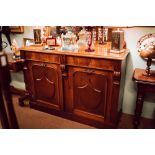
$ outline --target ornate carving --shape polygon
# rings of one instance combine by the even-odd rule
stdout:
[[[95,91],[96,92],[100,93],[103,92],[99,90],[94,88],[90,85],[86,84],[86,85],[78,87],[76,88],[82,89],[88,87],[89,87]]]
[[[86,85],[78,87],[77,87],[79,90],[79,102],[83,104],[85,108],[90,109],[95,109],[100,105],[101,101],[101,95],[103,91],[104,90],[100,90],[93,88],[90,84],[86,84]],[[84,92],[87,92],[91,99],[88,101],[89,100],[85,97]],[[89,105],[88,103],[89,101]]]
[[[114,71],[114,78],[120,78],[120,72]]]
[[[46,64],[40,64],[42,65],[35,64],[37,65],[33,65],[32,68],[33,76],[34,80],[34,84],[35,94],[36,98],[37,98],[49,101],[54,100],[56,92],[57,73],[56,69],[51,67],[47,67]],[[49,73],[53,75],[52,77],[48,75]],[[44,90],[46,89],[50,90],[48,91]]]
[[[23,68],[23,70],[28,70],[27,66],[25,65]]]
[[[61,55],[60,58],[60,63],[65,65],[66,63],[66,56],[65,55]]]
[[[64,72],[65,74],[66,69],[66,65],[62,64],[61,63],[60,68],[63,74]]]
[[[65,55],[61,55],[60,58],[60,67],[62,74],[62,76],[67,76],[66,62],[66,56]]]
[[[29,69],[27,63],[28,62],[24,60],[23,63],[23,70],[26,71]]]
[[[116,71],[114,71],[114,77],[113,75],[114,79],[114,80],[113,84],[118,85],[120,84],[120,79],[121,73]]]
[[[95,73],[94,72],[94,70],[88,69],[87,69],[82,72],[85,72],[89,74]]]
[[[75,71],[73,74],[74,84],[74,97],[75,109],[79,109],[80,110],[89,112],[92,114],[96,114],[104,116],[104,107],[106,103],[107,84],[107,77],[103,74],[99,74],[94,71],[90,69],[88,70]]]
[[[45,94],[43,92],[42,94],[44,94],[43,97],[44,96],[47,98],[51,98],[52,99],[54,97],[55,93],[55,82],[54,81],[50,81],[50,79],[49,79],[45,76],[41,77],[43,78],[37,79],[36,80],[36,85],[44,86],[42,85],[43,83],[45,87],[46,86],[47,86],[51,89],[48,91],[49,92]],[[41,96],[41,99],[42,97],[42,95],[40,95],[42,93],[40,93],[41,89],[36,89],[36,93],[39,99],[39,97]]]

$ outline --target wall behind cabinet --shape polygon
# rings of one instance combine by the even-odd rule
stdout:
[[[24,29],[24,33],[20,34],[12,34],[10,35],[11,39],[12,42],[14,38],[15,39],[16,39],[17,42],[19,47],[23,46],[23,38],[33,38],[33,30],[31,26],[25,26]],[[11,72],[11,76],[12,80],[11,85],[12,85],[17,88],[20,89],[25,89],[24,79],[22,70],[21,72],[15,73],[16,72]],[[9,43],[8,46],[5,50],[5,51],[9,53],[10,52],[11,52],[10,46]],[[8,41],[7,40],[5,36],[6,35],[2,35],[2,40],[7,42],[8,43]]]
[[[141,36],[142,36],[149,33],[155,33],[155,28],[143,27],[136,27],[132,28],[124,29],[125,34],[125,38],[127,45],[127,46],[130,50],[130,54],[128,57],[127,68],[126,73],[125,86],[123,102],[123,111],[124,113],[133,114],[134,112],[135,105],[136,99],[136,86],[132,79],[133,72],[135,68],[145,68],[146,66],[146,61],[139,57],[136,47],[137,42]],[[151,94],[150,94],[146,96],[146,99],[144,103],[144,108],[142,116],[148,118],[153,118],[155,106],[155,95]],[[23,37],[28,38],[33,38],[33,28],[29,26],[25,26],[24,29],[24,33],[22,34],[11,34],[11,40],[13,40],[15,38],[18,43],[19,46],[21,47],[23,43]],[[23,81],[23,76],[22,72],[18,73],[12,73],[12,84],[16,87],[23,89],[24,89],[25,86]],[[6,51],[8,52],[10,51],[9,47],[7,47]],[[154,69],[155,71],[155,65],[152,65],[152,69]],[[3,40],[6,40],[5,36],[3,34]]]

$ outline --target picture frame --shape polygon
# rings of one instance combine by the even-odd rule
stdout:
[[[57,46],[56,38],[46,38],[46,45],[51,46]]]
[[[24,33],[24,26],[10,26],[10,32],[13,33]]]
[[[28,46],[27,43],[28,42],[30,44],[34,44],[34,39],[28,38],[23,38],[23,46]]]
[[[34,36],[34,40],[35,44],[41,44],[41,29],[33,29]]]

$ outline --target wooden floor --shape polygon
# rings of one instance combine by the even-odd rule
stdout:
[[[126,114],[122,114],[122,116],[118,126],[119,129],[133,129],[133,123],[132,125],[133,121],[133,115]],[[140,121],[139,129],[155,129],[155,120],[145,118],[141,118],[141,123]]]
[[[26,102],[26,106],[22,107],[18,105],[18,97],[20,96],[13,96],[13,101],[15,109],[16,114],[18,119],[19,127],[22,129],[93,129],[94,127],[79,123],[72,121],[59,117],[42,112],[29,108],[28,102]],[[122,114],[118,127],[118,129],[133,129],[133,123],[132,125],[133,117],[134,116],[127,114]],[[141,121],[141,125],[140,123],[139,129],[154,129],[155,127],[155,121],[150,119],[142,118]]]

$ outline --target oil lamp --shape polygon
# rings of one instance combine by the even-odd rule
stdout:
[[[118,28],[117,30],[113,31],[112,32],[112,50],[120,51],[121,50],[124,48],[124,31],[123,31]]]

